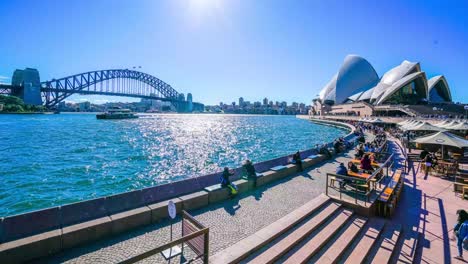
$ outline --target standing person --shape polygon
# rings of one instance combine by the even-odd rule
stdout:
[[[454,234],[457,240],[457,245],[459,256],[455,257],[456,259],[463,260],[463,252],[464,250],[468,250],[468,213],[464,210],[458,210],[457,213],[458,216],[457,223],[454,228]]]
[[[425,169],[424,171],[426,177],[430,172],[432,165],[433,161],[432,154],[428,153],[430,154],[427,154],[423,160],[423,161],[425,165]]]
[[[257,185],[257,178],[256,174],[255,169],[251,161],[250,160],[246,160],[243,166],[244,169],[247,175],[247,177],[249,180],[253,180],[254,184],[254,187],[258,186]]]
[[[293,160],[295,163],[297,167],[297,172],[301,172],[303,171],[302,160],[300,156],[300,152],[298,150],[293,156]]]

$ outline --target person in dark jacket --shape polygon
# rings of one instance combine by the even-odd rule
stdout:
[[[458,219],[457,217],[457,222],[454,228],[454,233],[455,237],[457,240],[457,246],[459,255],[455,257],[456,259],[463,260],[463,250],[468,250],[467,246],[468,242],[468,213],[464,210],[459,210],[457,211]]]
[[[303,171],[302,160],[300,156],[300,152],[298,150],[293,156],[293,160],[297,167],[297,172],[301,172]]]
[[[359,170],[355,164],[351,161],[349,161],[348,164],[348,170],[355,173],[359,173]]]
[[[247,177],[249,180],[253,180],[254,184],[254,187],[256,187],[257,183],[257,177],[255,169],[251,161],[250,160],[246,160],[243,166],[244,169],[247,175]]]
[[[231,184],[229,177],[233,175],[235,175],[234,174],[230,172],[228,167],[225,167],[222,174],[221,179],[221,185],[222,187],[226,187]]]

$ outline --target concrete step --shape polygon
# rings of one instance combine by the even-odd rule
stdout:
[[[242,240],[210,257],[210,263],[218,263],[222,264],[233,263],[238,263],[254,252],[263,247],[272,241],[297,225],[307,218],[321,210],[325,206],[332,203],[330,198],[324,195],[315,198],[289,214]]]
[[[363,229],[368,220],[367,218],[359,216],[353,216],[343,228],[331,239],[327,245],[323,247],[320,251],[309,260],[309,263],[321,263],[325,264],[332,263],[336,263],[343,254],[359,235]]]
[[[362,231],[349,248],[343,255],[339,263],[352,264],[359,263],[363,263],[372,247],[375,245],[385,225],[385,220],[380,218],[371,218],[368,222]]]
[[[338,214],[334,217],[332,221],[328,222],[325,227],[316,234],[301,247],[293,254],[288,257],[284,263],[294,264],[305,263],[319,251],[347,222],[353,215],[353,211],[346,209],[341,209]]]
[[[416,250],[418,246],[419,236],[419,232],[412,230],[408,228],[403,228],[403,229],[400,235],[400,239],[398,243],[396,248],[395,253],[390,262],[393,263],[403,263],[408,264],[413,263],[416,254]]]
[[[296,245],[324,223],[330,217],[336,212],[340,209],[341,205],[336,203],[331,203],[322,209],[321,212],[316,215],[294,231],[288,235],[277,242],[268,249],[256,257],[248,263],[255,264],[272,263],[278,259],[284,254]],[[342,208],[340,212],[344,210]]]
[[[390,263],[390,260],[396,248],[401,231],[401,225],[397,225],[388,223],[387,224],[376,245],[371,251],[365,263],[379,264]]]

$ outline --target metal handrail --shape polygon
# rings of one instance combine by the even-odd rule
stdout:
[[[200,236],[204,236],[204,244],[203,263],[208,263],[209,253],[209,229],[196,220],[189,214],[185,211],[182,211],[182,215],[183,219],[187,219],[190,222],[195,226],[201,230],[199,230],[194,232],[160,246],[156,247],[138,255],[132,257],[118,263],[124,264],[128,264],[135,263],[139,261],[143,260],[161,252],[165,250],[184,243],[190,240]]]
[[[388,159],[381,165],[379,169],[375,170],[367,179],[362,179],[355,177],[342,175],[331,173],[326,173],[326,194],[328,197],[328,188],[330,188],[329,181],[329,176],[335,177],[335,179],[339,179],[346,180],[350,181],[350,183],[346,183],[350,186],[355,190],[346,191],[354,194],[355,202],[357,205],[357,195],[362,195],[366,197],[364,203],[366,206],[369,201],[369,197],[372,192],[375,191],[375,185],[373,189],[370,183],[378,174],[382,172],[385,167],[386,169],[386,175],[381,177],[380,179],[375,181],[375,183],[381,185],[381,182],[384,178],[389,176],[389,170],[394,164],[393,158],[394,154],[392,153]],[[368,191],[364,192],[366,193],[355,191],[359,187],[363,185],[354,182],[365,182],[365,185],[369,186]],[[339,195],[340,201],[342,198],[342,192],[340,187],[339,191]]]

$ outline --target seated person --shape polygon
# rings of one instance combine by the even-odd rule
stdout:
[[[226,187],[231,184],[229,177],[235,174],[231,173],[233,172],[230,172],[228,167],[225,167],[224,169],[220,181],[221,179],[221,185],[222,187]]]
[[[340,165],[338,166],[336,170],[336,174],[341,175],[347,176],[348,175],[347,170],[347,169],[344,164],[345,163],[340,163]]]
[[[344,163],[340,163],[336,170],[336,174],[346,176],[348,176],[348,172],[346,167],[345,167]],[[340,188],[344,188],[347,183],[347,181],[343,179],[341,179],[336,181],[339,181]]]
[[[362,157],[364,154],[364,149],[362,144],[360,144],[356,151],[355,158],[359,158],[358,159],[362,158]]]
[[[256,187],[257,183],[257,178],[255,169],[251,161],[250,160],[246,160],[243,166],[243,168],[245,171],[249,180],[253,180],[254,182],[254,187]]]
[[[372,173],[374,170],[371,164],[371,159],[370,159],[368,154],[364,154],[364,155],[360,162],[361,164],[360,168],[367,172]]]
[[[302,164],[302,160],[300,156],[300,152],[298,150],[293,156],[293,163],[297,165],[297,172],[302,172],[303,170]]]
[[[229,177],[233,175],[234,175],[234,173],[230,171],[228,167],[225,167],[222,174],[221,179],[221,186],[224,188],[228,188],[229,190],[229,194],[231,198],[235,196],[237,193],[237,187],[235,184],[231,183]]]
[[[332,156],[332,155],[326,146],[327,145],[322,145],[322,147],[320,149],[319,154],[322,154],[327,156],[327,158],[331,158]]]
[[[355,164],[351,161],[349,162],[348,163],[348,170],[355,173],[359,173],[359,170]]]

